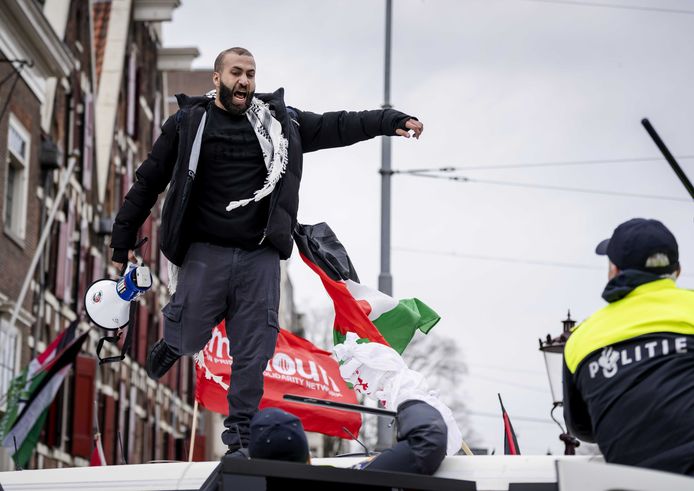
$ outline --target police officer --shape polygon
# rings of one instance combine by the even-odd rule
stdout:
[[[694,292],[676,287],[675,281],[680,273],[677,242],[672,233],[659,221],[636,218],[617,226],[611,238],[598,243],[595,253],[609,257],[609,280],[601,296],[610,303],[577,326],[567,342],[564,354],[564,415],[570,432],[582,440],[597,443],[607,462],[651,468],[694,476]]]

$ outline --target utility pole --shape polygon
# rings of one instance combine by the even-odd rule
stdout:
[[[390,219],[391,211],[391,177],[392,173],[391,162],[391,137],[382,137],[382,148],[381,167],[380,171],[382,180],[381,185],[381,269],[379,276],[378,287],[381,292],[392,296],[392,276],[390,270],[390,239],[391,223]],[[388,109],[392,107],[390,103],[390,77],[392,25],[392,0],[386,0],[385,58],[384,97],[383,109]]]
[[[392,296],[393,292],[392,277],[390,270],[391,212],[391,137],[382,137],[382,148],[381,167],[380,171],[382,180],[381,185],[381,269],[378,281],[378,287],[381,292]],[[390,78],[392,27],[392,0],[386,0],[385,29],[384,97],[383,109],[391,108],[390,97]],[[387,418],[379,417],[378,422],[378,430],[377,449],[381,450],[392,446],[393,436],[393,430]]]

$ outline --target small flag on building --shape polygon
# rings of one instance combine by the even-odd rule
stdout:
[[[7,410],[0,423],[0,440],[14,460],[18,467],[25,467],[37,443],[48,413],[48,409],[68,372],[71,365],[75,360],[87,335],[87,331],[75,339],[78,321],[75,321],[53,341],[46,350],[39,354],[11,383],[7,398]]]
[[[503,404],[500,394],[498,394],[499,401],[501,406],[504,428],[504,455],[521,455],[521,453],[513,426]]]
[[[94,438],[94,448],[90,460],[90,466],[103,466],[107,465],[101,441],[101,437],[100,433],[95,433]]]
[[[335,344],[344,343],[346,332],[355,332],[360,338],[388,345],[401,355],[418,330],[426,334],[437,324],[440,318],[435,311],[416,298],[397,300],[377,290],[361,284],[347,252],[334,233],[325,222],[314,225],[297,225],[294,234],[294,239],[303,260],[321,279],[327,292],[333,301],[335,310],[334,339]]]

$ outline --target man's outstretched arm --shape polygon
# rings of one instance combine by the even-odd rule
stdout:
[[[378,136],[399,136],[410,137],[411,130],[415,138],[419,138],[423,130],[423,124],[413,117],[393,109],[361,111],[357,112],[339,111],[320,114],[294,109],[298,116],[298,123],[304,152],[310,152],[322,149],[346,146]]]
[[[114,250],[112,260],[116,263],[122,264],[128,260],[129,252],[135,244],[137,232],[148,216],[157,199],[159,194],[165,190],[171,178],[177,155],[178,140],[176,123],[173,115],[163,124],[161,133],[147,158],[136,171],[136,180],[127,194],[114,222],[111,241],[111,246]]]

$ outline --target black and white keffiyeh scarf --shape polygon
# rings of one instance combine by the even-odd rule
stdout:
[[[270,195],[286,170],[288,159],[288,141],[282,131],[281,123],[273,116],[268,104],[259,99],[254,97],[249,108],[244,112],[253,128],[261,148],[267,172],[263,187],[255,191],[252,196],[244,199],[230,201],[226,208],[229,212],[237,208],[245,206],[252,202],[257,202]],[[205,113],[200,121],[193,144],[189,164],[189,170],[195,175],[197,168],[207,114]],[[172,295],[176,289],[178,278],[179,267],[169,262],[169,291]],[[212,90],[205,95],[209,98],[214,98],[216,91]]]
[[[285,172],[288,161],[288,141],[283,134],[281,124],[272,114],[268,105],[259,99],[254,97],[250,106],[245,114],[253,128],[261,148],[267,170],[267,175],[263,187],[255,191],[252,197],[231,202],[227,205],[226,210],[231,211],[236,208],[245,206],[252,202],[256,202],[271,194],[277,183]]]

